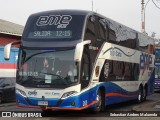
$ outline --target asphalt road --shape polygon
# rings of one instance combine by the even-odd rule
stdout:
[[[114,120],[118,119],[119,120],[124,119],[122,120],[127,119],[131,120],[133,119],[135,120],[136,117],[129,117],[130,116],[122,117],[108,117],[111,116],[111,113],[136,113],[133,111],[133,107],[141,105],[140,106],[146,107],[144,106],[146,105],[153,102],[160,101],[160,93],[156,93],[151,96],[148,97],[146,101],[140,104],[135,103],[135,101],[131,101],[129,102],[123,103],[107,106],[105,112],[96,114],[93,114],[87,111],[53,111],[46,114],[47,113],[42,113],[40,114],[45,117],[40,118],[36,118],[37,120],[46,118],[45,119],[45,120],[56,119],[56,120],[63,119],[74,119],[79,120],[77,119],[83,120],[87,119],[98,120],[100,119],[101,120],[105,119],[110,120],[114,119]],[[8,102],[9,103],[4,103],[0,105],[0,111],[32,111],[41,112],[41,110],[37,109],[31,109],[25,108],[27,109],[22,108],[18,108],[12,101],[12,103]],[[157,120],[160,118],[156,117],[137,117],[137,118],[141,120],[142,119]],[[7,118],[8,119],[6,120],[12,119],[10,120],[17,119],[15,120],[24,119],[26,118]],[[6,118],[0,118],[1,119],[6,119]],[[32,119],[36,119],[34,118],[29,118]]]

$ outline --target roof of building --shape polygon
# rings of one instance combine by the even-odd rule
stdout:
[[[0,33],[14,35],[18,36],[22,36],[22,31],[23,33],[24,26],[20,25],[7,21],[0,19]]]

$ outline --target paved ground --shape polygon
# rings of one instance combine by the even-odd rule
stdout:
[[[159,120],[160,117],[153,117],[153,114],[152,117],[144,117],[146,116],[140,117],[134,117],[131,115],[139,115],[147,113],[148,114],[158,113],[159,116],[160,112],[160,93],[156,93],[146,99],[148,100],[144,102],[139,104],[130,102],[128,103],[122,103],[118,105],[113,105],[107,108],[106,111],[106,112],[95,114],[82,113],[72,112],[65,112],[51,113],[47,114],[45,118],[29,118],[30,120],[34,119],[39,120],[43,119],[48,120],[54,119],[59,120],[67,120],[65,119],[69,120],[73,119],[80,120],[107,120],[136,120],[134,119],[141,120]],[[17,111],[22,111],[22,109],[18,108],[15,107],[15,103],[5,103],[2,105],[0,105],[0,111],[7,110],[7,109],[12,111],[13,110],[16,108]],[[120,117],[108,116],[108,112],[107,114],[108,109],[110,112],[111,110],[113,114],[122,112],[123,114],[126,112],[131,113],[130,116]],[[0,118],[2,120],[19,120],[23,119],[24,120],[28,118]],[[64,117],[65,116],[67,117]]]
[[[133,111],[152,111],[159,112],[160,114],[160,92],[154,94],[148,98],[150,100],[146,102],[145,102],[142,104],[137,105],[132,108]]]

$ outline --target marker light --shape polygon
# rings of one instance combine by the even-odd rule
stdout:
[[[23,91],[19,89],[16,89],[16,93],[22,95],[23,97],[27,97],[26,93]]]

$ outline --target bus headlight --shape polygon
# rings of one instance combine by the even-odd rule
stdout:
[[[61,99],[66,99],[66,98],[71,96],[77,93],[76,91],[69,91],[71,92],[67,92],[62,95]]]
[[[26,93],[23,91],[19,89],[16,89],[16,93],[22,95],[23,97],[27,97]]]

